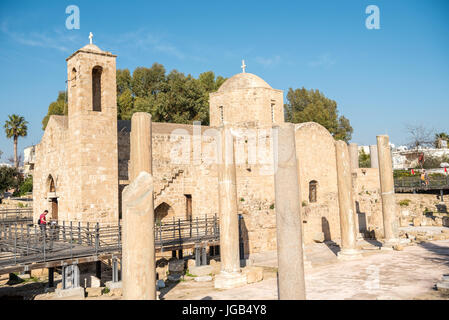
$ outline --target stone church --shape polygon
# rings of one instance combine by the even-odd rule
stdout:
[[[284,122],[283,91],[271,88],[269,84],[259,77],[244,70],[224,82],[218,91],[210,94],[210,126],[161,123],[152,123],[153,171],[155,182],[155,216],[157,220],[186,219],[218,214],[218,175],[216,162],[208,161],[216,156],[216,128],[224,124],[230,125],[235,135],[238,204],[243,242],[246,254],[276,250],[276,226],[273,167],[271,139],[273,125]],[[129,182],[129,169],[131,121],[117,120],[116,83],[116,56],[99,48],[91,43],[78,50],[67,58],[68,94],[68,116],[51,116],[41,141],[35,149],[34,192],[34,221],[45,208],[51,212],[51,219],[62,221],[99,222],[106,224],[117,224],[121,218],[121,192]],[[296,145],[300,176],[302,215],[304,242],[309,243],[319,238],[331,240],[340,238],[340,229],[335,147],[335,140],[325,128],[315,122],[296,124]],[[382,229],[378,169],[352,169],[353,185],[360,233],[370,228]]]

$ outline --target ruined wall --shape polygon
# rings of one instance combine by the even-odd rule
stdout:
[[[449,202],[449,195],[444,195],[442,202],[439,195],[433,194],[408,194],[403,193],[395,195],[397,216],[402,227],[406,227],[411,225],[420,226],[449,226],[449,216],[448,212]]]
[[[378,235],[383,234],[383,229],[382,206],[380,191],[379,168],[360,168],[353,171],[353,181],[355,206],[358,218],[359,232],[363,233],[367,230],[375,230]]]
[[[309,122],[296,125],[296,150],[299,169],[302,210],[302,217],[305,243],[311,243],[315,237],[324,237],[325,240],[332,240],[340,238],[340,225],[338,199],[335,145],[334,139],[326,129],[317,123]],[[316,195],[316,202],[310,202],[311,182],[317,182]]]
[[[47,218],[56,219],[55,214],[52,215],[52,207],[48,197],[50,190],[50,179],[53,178],[59,202],[59,219],[67,219],[67,213],[73,205],[74,200],[71,196],[71,190],[70,179],[74,178],[70,171],[66,172],[65,166],[69,157],[66,152],[67,122],[67,116],[51,115],[41,142],[36,145],[36,152],[35,169],[33,175],[33,221],[37,222],[40,214],[45,210],[49,211]]]

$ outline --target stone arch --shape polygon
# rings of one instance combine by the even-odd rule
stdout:
[[[47,193],[56,193],[56,185],[55,180],[51,174],[49,174],[47,178],[47,183],[46,181],[47,186],[46,191],[47,189]]]
[[[51,174],[50,173],[47,179],[47,192],[48,199],[51,204],[50,212],[52,221],[53,220],[58,220],[58,207],[59,207],[58,203],[58,199],[56,193],[56,184],[55,180]]]
[[[101,112],[102,110],[102,87],[101,85],[102,81],[101,81],[103,69],[101,66],[95,66],[92,70],[92,110],[94,111]]]
[[[76,85],[77,71],[75,67],[73,68],[72,69],[70,79],[70,85],[71,87],[75,87]]]
[[[174,208],[167,203],[165,202],[161,202],[154,210],[154,215],[156,224],[159,224],[164,221],[170,218],[175,216]]]

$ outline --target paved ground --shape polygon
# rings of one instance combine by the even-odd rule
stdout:
[[[314,253],[307,258],[314,264],[317,260],[312,257],[317,257],[321,265],[306,269],[306,281],[307,299],[449,299],[435,291],[433,287],[443,274],[449,274],[449,240],[422,243],[418,245],[405,247],[403,251],[385,251],[375,250],[365,251],[363,259],[352,261],[340,261],[329,255],[324,244],[316,244],[313,249],[307,247],[305,252],[310,251]],[[277,282],[274,271],[270,273],[267,280],[239,288],[224,290],[217,290],[213,288],[213,283],[197,283],[193,281],[187,281],[181,282],[169,290],[162,290],[163,299],[269,299],[277,299]],[[331,257],[329,263],[325,264],[326,256]],[[269,264],[271,258],[268,258],[265,264]]]
[[[444,296],[434,290],[434,286],[441,278],[442,274],[449,274],[449,240],[427,242],[405,247],[403,251],[381,251],[371,244],[361,241],[359,245],[371,250],[364,250],[363,259],[351,261],[341,261],[336,258],[336,252],[339,248],[331,244],[317,243],[306,246],[306,254],[309,265],[306,269],[306,281],[307,299],[449,299],[449,296]],[[277,285],[276,274],[277,260],[275,252],[268,252],[262,255],[255,256],[252,263],[264,267],[264,281],[243,287],[227,290],[217,290],[213,288],[213,282],[196,282],[191,279],[182,281],[178,283],[167,283],[167,287],[161,290],[161,299],[191,299],[195,300],[208,299],[230,299],[234,300],[269,299],[277,299]],[[26,299],[55,299],[53,294],[43,294],[46,283],[36,283],[30,282],[12,286],[5,285],[6,279],[0,282],[0,296],[6,296],[10,298],[19,298],[26,292]],[[102,297],[86,299],[121,299],[118,297]]]

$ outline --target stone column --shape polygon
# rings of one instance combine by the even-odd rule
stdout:
[[[341,250],[338,254],[338,257],[342,259],[352,259],[361,257],[361,253],[357,249],[356,236],[357,232],[356,219],[354,208],[351,167],[349,150],[346,142],[339,140],[335,142],[336,152],[337,177],[340,221],[341,239]]]
[[[355,143],[350,143],[349,146],[349,150],[351,165],[351,170],[355,170],[359,168],[359,162],[358,145]]]
[[[151,115],[144,112],[138,112],[133,114],[131,122],[130,145],[130,173],[129,177],[130,181],[134,180],[142,170],[151,174],[152,174],[152,136]]]
[[[295,131],[293,124],[287,123],[273,127],[273,140],[274,162],[275,205],[277,234],[278,276],[278,297],[282,300],[305,300],[304,262],[302,230],[300,187],[299,189],[298,169],[296,154]]]
[[[152,174],[152,147],[151,124],[151,115],[144,113],[135,113],[132,118],[131,131],[131,170],[130,178],[132,183],[123,189],[122,198],[123,225],[122,230],[122,260],[123,270],[122,275],[123,297],[127,300],[156,300],[156,292],[155,250],[154,241],[154,184]]]
[[[379,168],[378,155],[378,149],[377,145],[371,145],[369,146],[370,152],[370,154],[371,168]]]
[[[221,162],[218,164],[219,214],[220,236],[220,250],[221,270],[220,274],[216,276],[214,284],[215,288],[226,289],[242,286],[246,284],[246,275],[241,272],[240,267],[239,244],[239,237],[237,203],[237,195],[236,174],[234,148],[234,139],[228,126],[225,126],[220,128],[220,142],[218,148],[218,160]]]
[[[387,247],[392,246],[399,241],[398,223],[396,217],[395,207],[394,184],[392,162],[391,152],[389,144],[389,137],[386,135],[378,135],[377,139],[379,170],[380,181],[381,189],[382,207],[384,230],[385,246]]]

